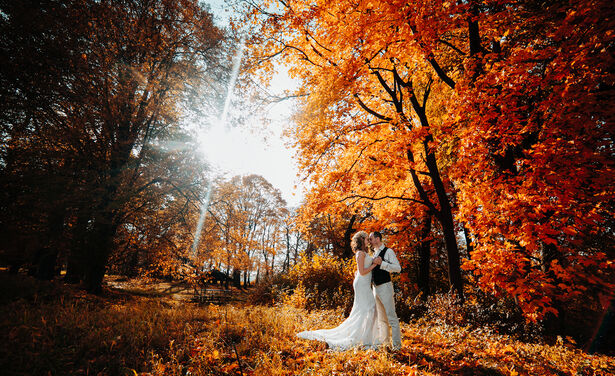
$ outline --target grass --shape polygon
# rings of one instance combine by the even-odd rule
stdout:
[[[402,325],[403,347],[399,353],[358,349],[339,352],[327,351],[322,343],[297,339],[295,333],[304,329],[333,327],[343,320],[342,312],[327,310],[309,312],[286,305],[272,307],[247,305],[205,306],[163,298],[134,295],[109,289],[103,297],[87,295],[75,288],[55,282],[46,283],[36,282],[27,277],[0,273],[1,290],[0,301],[0,368],[4,375],[131,375],[139,374],[170,375],[413,375],[607,375],[615,373],[615,358],[602,355],[589,355],[567,342],[554,345],[521,342],[510,337],[495,334],[486,329],[471,329],[420,320]]]

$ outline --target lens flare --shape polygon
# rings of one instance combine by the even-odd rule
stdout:
[[[226,129],[226,123],[227,119],[233,92],[238,75],[244,51],[244,38],[242,35],[236,55],[234,56],[232,69],[226,97],[222,113],[218,123],[214,125],[222,129]],[[192,257],[196,258],[200,241],[203,226],[210,201],[212,188],[212,180],[211,177],[207,185],[207,191],[201,205],[199,218],[195,232],[194,240],[192,246]]]

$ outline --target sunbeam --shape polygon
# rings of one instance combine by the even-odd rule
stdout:
[[[196,258],[202,230],[210,200],[212,187],[212,179],[210,179],[207,186],[207,190],[204,201],[201,206],[199,219],[196,227],[194,239],[192,247],[192,254],[193,258]]]
[[[238,75],[244,51],[244,37],[242,36],[240,40],[239,48],[236,55],[234,56],[232,69],[226,97],[222,113],[219,121],[215,124],[213,126],[218,128],[224,132],[226,128],[226,123],[227,119],[233,92]],[[212,179],[210,179],[207,187],[207,191],[205,197],[201,206],[199,220],[198,220],[192,247],[192,257],[196,258],[201,235],[202,228],[204,223],[210,200],[212,188]]]

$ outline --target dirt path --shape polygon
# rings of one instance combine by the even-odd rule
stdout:
[[[112,289],[138,296],[155,297],[165,298],[177,302],[189,302],[193,301],[196,292],[193,286],[188,283],[180,281],[170,281],[158,279],[131,278],[115,275],[107,275],[105,278],[106,285]],[[247,296],[247,291],[235,288],[230,288],[233,294],[236,294],[244,300]],[[220,289],[216,286],[208,286],[207,289]]]

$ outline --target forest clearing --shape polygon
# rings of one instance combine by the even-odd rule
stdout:
[[[328,351],[321,343],[296,339],[295,333],[311,326],[334,326],[344,318],[341,310],[320,310],[308,312],[288,304],[261,306],[247,304],[223,306],[197,304],[167,296],[148,296],[124,290],[108,288],[104,297],[93,296],[55,282],[40,282],[8,275],[4,272],[0,275],[2,290],[0,311],[2,331],[0,357],[3,374],[10,375],[135,375],[417,375],[609,375],[615,373],[615,357],[599,354],[589,355],[567,339],[556,338],[550,343],[520,341],[508,335],[497,334],[490,328],[457,327],[441,322],[419,320],[402,324],[403,348],[397,353],[369,350]]]
[[[615,5],[609,0],[0,0],[0,375],[142,375],[615,375]]]

